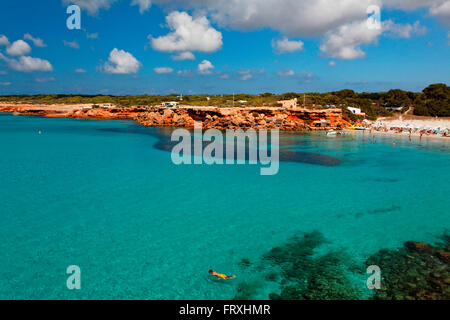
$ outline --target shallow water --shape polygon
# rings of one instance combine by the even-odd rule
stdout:
[[[439,140],[410,141],[401,137],[378,136],[375,144],[370,135],[359,134],[332,138],[319,134],[282,133],[280,137],[283,149],[308,155],[317,154],[339,160],[335,166],[301,161],[281,161],[278,175],[261,177],[259,167],[254,165],[173,165],[169,153],[157,147],[168,130],[142,127],[130,121],[107,121],[18,117],[0,113],[0,220],[0,299],[133,299],[227,299],[235,297],[237,283],[259,277],[242,268],[241,259],[245,258],[255,263],[272,248],[282,244],[297,232],[321,231],[329,242],[318,251],[343,249],[361,264],[370,255],[382,248],[400,247],[407,240],[434,242],[450,225],[448,183],[450,176],[450,142]],[[82,273],[82,290],[69,291],[66,286],[66,268],[70,265],[79,265]],[[210,280],[206,274],[210,268],[239,277],[235,282],[219,283]],[[260,298],[268,299],[267,292],[278,288],[261,289]],[[364,287],[364,279],[355,275],[355,282]]]

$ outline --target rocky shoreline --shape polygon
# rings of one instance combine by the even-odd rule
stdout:
[[[157,106],[153,107],[132,107],[128,108],[116,107],[98,107],[74,105],[19,105],[9,104],[0,106],[0,112],[18,115],[33,115],[46,117],[77,118],[133,120],[145,126],[154,127],[175,127],[194,128],[194,121],[201,121],[204,129],[216,128],[220,130],[231,129],[279,129],[285,131],[344,129],[349,123],[343,119],[342,109],[320,109],[316,110],[301,108],[261,107],[233,108],[206,107],[196,106],[183,106],[175,108],[169,108]]]

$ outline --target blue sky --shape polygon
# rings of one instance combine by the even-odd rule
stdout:
[[[184,1],[150,0],[73,0],[30,1],[2,0],[0,15],[0,94],[70,93],[75,94],[167,94],[171,93],[198,94],[285,92],[323,92],[349,88],[359,91],[381,91],[393,88],[420,91],[427,85],[438,82],[449,83],[450,65],[450,0],[373,0],[340,1],[336,0],[313,1],[309,0],[266,0],[262,6],[253,0],[237,0],[230,7],[230,1],[188,0]],[[69,30],[66,25],[66,7],[72,3],[81,6],[81,30]],[[380,29],[368,30],[366,7],[373,3],[379,4],[381,11]],[[190,56],[190,60],[175,60],[174,55]],[[332,7],[341,2],[342,7]]]

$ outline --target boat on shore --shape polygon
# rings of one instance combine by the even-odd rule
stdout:
[[[328,136],[335,136],[348,135],[348,132],[342,131],[337,131],[333,129],[331,129],[326,132],[327,137]]]

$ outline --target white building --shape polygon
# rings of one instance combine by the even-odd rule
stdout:
[[[169,108],[178,106],[179,104],[179,102],[175,102],[174,101],[170,102],[163,102],[162,105],[164,107],[169,107]]]
[[[354,114],[360,116],[366,116],[366,114],[362,112],[360,108],[351,107],[347,107],[348,110]]]

